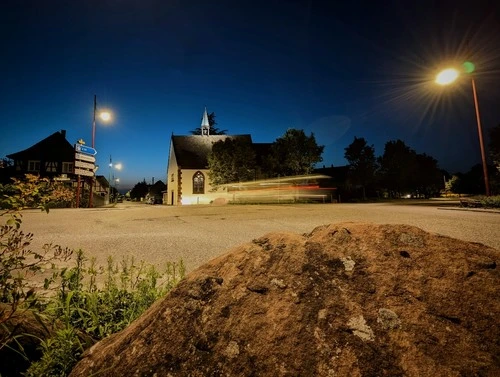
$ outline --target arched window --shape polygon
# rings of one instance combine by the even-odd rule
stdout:
[[[204,190],[205,182],[203,173],[199,171],[194,174],[193,179],[193,194],[204,194]]]

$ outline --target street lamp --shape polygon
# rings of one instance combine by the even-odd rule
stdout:
[[[92,124],[92,148],[95,149],[95,143],[96,123],[97,103],[96,99],[96,95],[94,95],[93,121]],[[108,111],[101,111],[98,115],[101,120],[105,122],[107,122],[111,120],[111,113]],[[90,188],[89,207],[92,208],[93,194],[94,176],[90,177]]]
[[[484,179],[486,196],[490,196],[490,190],[489,183],[487,166],[484,147],[483,136],[478,102],[476,89],[474,77],[471,74],[471,80],[473,96],[474,101],[477,124],[481,155]],[[440,85],[447,85],[451,84],[457,80],[460,75],[460,71],[454,68],[447,68],[438,73],[436,77],[435,82]],[[472,73],[474,69],[473,63],[469,62],[465,62],[463,66],[466,73]]]
[[[109,165],[109,175],[108,179],[109,185],[108,194],[108,198],[111,199],[111,186],[115,184],[115,182],[119,182],[119,178],[115,179],[114,174],[114,170],[112,175],[112,171],[113,169],[117,170],[121,170],[123,166],[121,163],[112,164],[112,157],[110,154]]]
[[[105,110],[101,111],[97,114],[97,106],[96,95],[94,95],[94,105],[93,114],[92,135],[92,148],[95,148],[95,143],[96,123],[96,114],[103,121],[108,123],[111,119],[111,114],[109,111]]]

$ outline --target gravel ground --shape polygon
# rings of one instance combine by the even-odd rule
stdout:
[[[160,266],[170,261],[183,260],[188,272],[236,245],[248,242],[269,232],[282,231],[300,233],[309,232],[318,225],[349,221],[385,224],[407,224],[419,227],[427,231],[465,240],[482,243],[500,250],[500,213],[468,210],[453,210],[449,202],[428,201],[424,202],[405,201],[398,204],[379,203],[375,204],[335,204],[190,206],[177,207],[125,202],[111,208],[81,209],[54,209],[48,214],[34,210],[23,211],[23,230],[35,233],[33,248],[38,248],[46,242],[76,249],[82,248],[88,257],[95,256],[99,264],[104,264],[109,255],[118,261],[127,256]]]

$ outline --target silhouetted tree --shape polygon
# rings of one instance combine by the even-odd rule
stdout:
[[[292,129],[288,129],[284,135],[276,140],[272,145],[271,150],[271,154],[267,160],[267,168],[273,176],[281,175],[286,176],[308,174],[312,172],[315,164],[322,161],[322,155],[324,147],[317,144],[316,140],[312,132],[308,137],[303,130]]]
[[[443,172],[439,169],[437,160],[426,154],[416,154],[416,168],[414,177],[416,184],[416,192],[419,196],[422,195],[427,198],[439,196],[440,192],[444,187]]]
[[[373,146],[368,146],[366,140],[363,138],[354,137],[354,141],[349,146],[345,148],[345,153],[344,155],[349,164],[349,171],[348,176],[352,184],[361,185],[362,187],[362,196],[364,200],[366,197],[366,186],[372,184],[375,179],[375,173],[377,169],[377,163],[375,155],[375,150]]]
[[[489,136],[490,138],[488,146],[489,146],[489,153],[492,160],[498,171],[500,171],[500,124],[495,127],[489,130]]]
[[[384,153],[378,160],[380,167],[379,175],[382,184],[388,191],[390,197],[400,197],[402,193],[413,191],[415,184],[414,174],[416,170],[416,154],[414,150],[409,147],[400,139],[395,141],[390,141],[385,144]]]
[[[208,175],[213,186],[216,186],[228,183],[237,182],[241,182],[251,180],[255,177],[256,162],[256,157],[255,152],[250,141],[238,138],[228,138],[223,141],[219,141],[213,144],[212,150],[208,157],[209,170]]]
[[[207,114],[210,129],[209,133],[211,134],[209,135],[225,135],[227,132],[227,130],[220,130],[219,128],[215,127],[217,123],[215,119],[216,116],[214,112]],[[199,127],[189,132],[193,135],[201,135],[201,128]]]
[[[140,198],[145,198],[148,193],[149,189],[149,186],[144,179],[143,181],[138,183],[134,186],[130,192],[130,197],[133,199],[140,200]]]

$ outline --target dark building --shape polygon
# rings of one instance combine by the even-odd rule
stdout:
[[[68,185],[77,186],[78,177],[75,173],[75,146],[70,143],[66,138],[66,131],[62,130],[56,132],[30,147],[21,151],[5,156],[12,161],[7,160],[8,165],[0,169],[0,178],[2,183],[10,183],[10,177],[17,177],[22,178],[26,174],[32,174],[58,181],[67,182]],[[109,203],[109,183],[104,176],[98,176],[92,179],[93,206],[99,206]],[[90,191],[90,180],[88,176],[82,177],[80,191],[82,198],[79,205],[83,206],[87,206],[88,201],[84,198],[84,194]]]
[[[66,175],[69,179],[74,178],[74,167],[75,151],[73,145],[68,142],[66,138],[66,130],[56,132],[32,146],[24,150],[7,155],[7,158],[13,160],[12,172],[14,176],[24,176],[24,174],[36,174],[44,177],[53,178]]]

